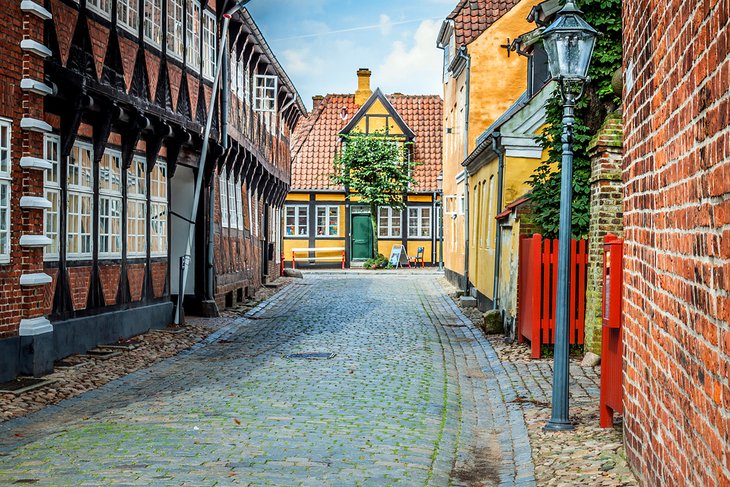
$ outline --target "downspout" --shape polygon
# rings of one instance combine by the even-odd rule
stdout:
[[[464,170],[465,178],[464,182],[465,186],[464,195],[465,200],[464,207],[464,243],[465,247],[464,254],[464,295],[468,294],[470,289],[469,272],[469,246],[470,242],[469,237],[469,172],[466,166]],[[459,55],[466,61],[465,100],[464,140],[464,161],[469,157],[469,121],[470,99],[470,74],[471,60],[470,55],[464,53],[467,49],[463,48],[459,51]]]
[[[501,134],[495,133],[492,139],[492,150],[498,157],[498,170],[496,214],[500,213],[502,208],[503,200],[504,168],[504,152],[500,150],[498,140],[501,139]],[[496,228],[495,263],[495,269],[493,293],[493,309],[498,309],[501,261],[502,239],[502,228],[498,221],[495,222]]]

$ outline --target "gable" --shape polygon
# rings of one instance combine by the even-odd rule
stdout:
[[[358,132],[366,134],[383,131],[388,135],[402,136],[409,140],[413,140],[415,135],[405,122],[401,116],[380,89],[377,89],[363,106],[358,111],[351,120],[339,134],[344,135],[354,132]]]

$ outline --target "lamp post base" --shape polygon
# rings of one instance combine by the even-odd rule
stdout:
[[[571,431],[575,429],[575,425],[570,421],[554,420],[552,419],[547,422],[543,430],[556,432],[559,431]]]

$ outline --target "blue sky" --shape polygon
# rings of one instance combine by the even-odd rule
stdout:
[[[294,82],[308,107],[313,95],[332,93],[353,93],[356,88],[356,70],[362,66],[373,70],[373,88],[380,86],[386,93],[399,92],[410,94],[442,94],[441,75],[442,51],[436,48],[436,37],[442,22],[459,0],[252,0],[248,8],[281,63]]]

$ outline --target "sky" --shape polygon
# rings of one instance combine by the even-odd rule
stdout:
[[[247,7],[280,62],[294,83],[308,108],[312,105],[311,96],[332,93],[354,93],[357,87],[356,72],[358,68],[369,68],[373,73],[371,85],[373,90],[378,86],[386,93],[400,92],[406,94],[442,94],[441,73],[443,52],[436,47],[436,39],[442,22],[455,6],[459,0],[252,0]]]

